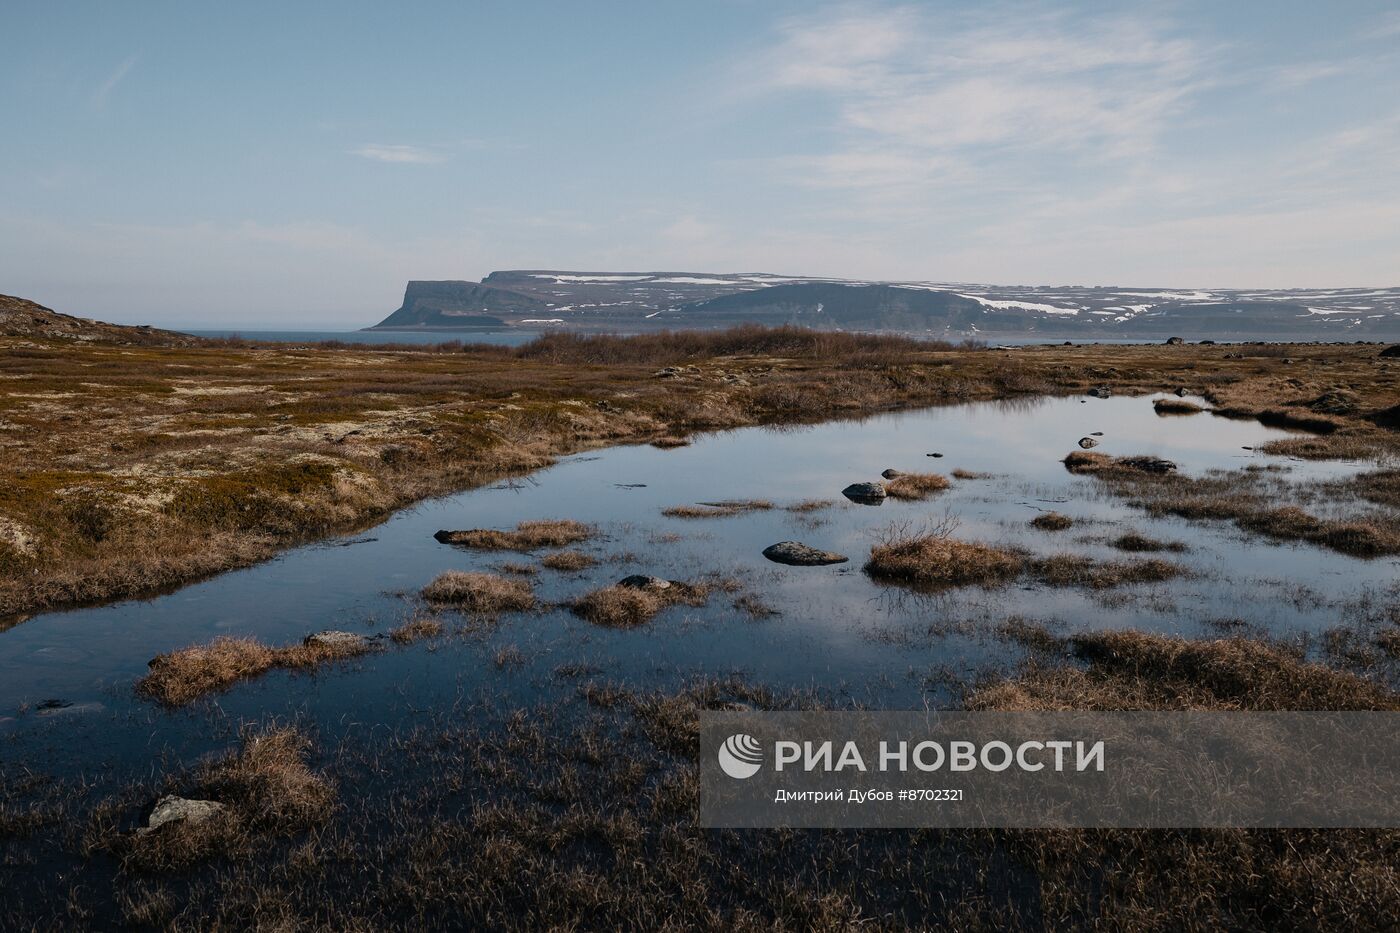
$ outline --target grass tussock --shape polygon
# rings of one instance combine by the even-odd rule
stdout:
[[[679,604],[702,606],[708,598],[708,588],[702,585],[689,584],[678,581],[671,581],[665,589],[659,588],[613,585],[587,592],[573,601],[570,607],[576,615],[594,624],[611,628],[634,628],[649,622],[665,609]]]
[[[801,514],[824,510],[830,508],[836,504],[832,500],[822,499],[808,499],[791,504],[785,507],[785,511]]]
[[[554,570],[566,572],[575,572],[587,569],[597,564],[597,559],[586,553],[575,550],[565,550],[552,553],[543,557],[540,562],[542,566]]]
[[[983,685],[967,696],[969,709],[1015,711],[1052,710],[1400,710],[1400,695],[1360,676],[1303,660],[1297,652],[1243,637],[1200,641],[1135,631],[1116,631],[1079,634],[1065,641],[1071,656],[1085,663],[1084,667],[1069,665],[1033,666],[1013,680]]]
[[[511,579],[495,574],[478,572],[446,571],[429,583],[421,592],[424,599],[432,603],[447,605],[470,612],[492,614],[507,611],[525,611],[535,608],[536,602],[533,590],[528,581]]]
[[[1100,562],[1075,555],[1064,554],[1031,561],[1029,567],[1034,576],[1045,585],[1058,587],[1081,586],[1093,589],[1103,589],[1134,584],[1163,582],[1187,575],[1185,569],[1176,564],[1157,559],[1137,561],[1120,561]]]
[[[1111,545],[1118,550],[1132,553],[1153,552],[1183,552],[1187,550],[1186,545],[1179,542],[1170,542],[1152,538],[1136,532],[1128,532],[1112,540]]]
[[[1152,403],[1156,413],[1163,416],[1184,415],[1193,415],[1205,411],[1203,407],[1193,402],[1178,398],[1159,398]]]
[[[1057,512],[1052,511],[1038,515],[1029,522],[1030,526],[1043,531],[1060,531],[1069,529],[1074,525],[1074,521],[1070,517]]]
[[[970,470],[962,468],[956,468],[950,472],[954,478],[961,480],[976,480],[989,478],[994,474]]]
[[[595,527],[573,520],[537,520],[521,522],[514,530],[478,529],[455,531],[439,531],[435,536],[440,542],[474,549],[527,551],[547,547],[561,547],[591,539],[596,533]]]
[[[864,569],[873,578],[933,590],[973,585],[990,586],[1005,584],[1021,574],[1025,559],[1018,553],[985,545],[956,540],[943,533],[910,534],[901,529],[892,529],[883,541],[874,546]]]
[[[277,726],[244,730],[239,748],[203,766],[180,792],[187,798],[212,801],[222,805],[224,810],[202,821],[175,820],[148,832],[122,833],[102,824],[90,828],[89,848],[105,850],[118,857],[123,869],[139,875],[187,871],[211,859],[221,857],[248,857],[265,850],[274,838],[294,835],[324,823],[334,812],[337,792],[329,781],[309,767],[307,757],[313,746],[309,738],[296,727]]]
[[[425,616],[412,619],[393,629],[390,633],[390,637],[396,644],[407,645],[421,640],[440,636],[444,630],[444,626],[440,620]]]
[[[721,500],[713,502],[707,502],[681,506],[670,507],[663,510],[662,514],[670,518],[699,519],[733,516],[747,512],[771,510],[774,506],[772,502],[765,500]]]
[[[372,649],[368,641],[347,641],[340,643],[325,643],[309,640],[298,645],[271,647],[254,638],[219,637],[207,645],[196,645],[159,655],[149,663],[149,672],[136,683],[136,693],[169,706],[184,705],[202,696],[224,690],[240,681],[261,676],[274,668],[309,669],[322,664],[354,657]]]
[[[886,494],[891,497],[904,500],[921,500],[950,487],[949,479],[941,474],[917,473],[905,473],[885,483]]]

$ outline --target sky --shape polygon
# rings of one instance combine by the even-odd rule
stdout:
[[[496,269],[747,272],[986,283],[1276,288],[1400,285],[1400,3],[1365,0],[1123,3],[821,3],[756,0],[560,2],[240,3],[7,0],[0,6],[0,126],[0,289],[66,312],[121,322],[208,328],[353,328],[373,323],[398,306],[407,279],[477,279]]]

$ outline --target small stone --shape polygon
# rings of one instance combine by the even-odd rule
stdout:
[[[894,479],[906,474],[905,473],[896,469],[887,469],[882,472],[882,477],[886,479]]]
[[[1179,337],[1170,337],[1165,341],[1165,345],[1172,346],[1176,346],[1184,344],[1183,338]]]
[[[1082,438],[1078,442],[1078,446],[1082,449],[1090,449],[1099,445],[1099,441],[1091,436],[1082,437]]]
[[[1104,399],[1111,397],[1112,391],[1110,387],[1106,386],[1100,386],[1089,389],[1086,394],[1092,397]]]
[[[934,458],[942,458],[944,455],[940,452],[934,452],[932,453],[928,453],[926,456]]]
[[[354,652],[363,651],[367,646],[367,639],[361,634],[335,630],[327,630],[307,636],[303,644],[331,649],[337,652]]]
[[[147,826],[138,829],[138,835],[143,835],[154,831],[167,824],[179,822],[184,822],[194,825],[199,825],[220,814],[226,809],[224,804],[214,801],[183,798],[169,794],[158,801],[148,819]]]

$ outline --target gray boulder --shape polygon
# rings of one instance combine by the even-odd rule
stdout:
[[[1092,397],[1104,399],[1111,397],[1112,391],[1110,387],[1106,386],[1100,386],[1089,389],[1086,394]]]
[[[791,541],[784,541],[771,545],[762,551],[763,556],[773,562],[795,566],[820,566],[848,562],[847,556],[833,552],[821,550],[799,542]]]
[[[879,504],[883,502],[887,494],[883,486],[877,483],[864,482],[852,484],[842,490],[842,494],[847,498],[853,501],[864,504]]]
[[[1091,436],[1087,436],[1081,438],[1078,442],[1078,446],[1083,449],[1090,449],[1098,446],[1099,442],[1097,439]]]
[[[150,815],[146,826],[138,829],[138,834],[143,835],[154,831],[167,824],[181,822],[197,825],[206,822],[225,811],[226,805],[214,801],[182,798],[174,795],[170,795],[160,799]]]
[[[882,477],[886,479],[894,479],[906,474],[905,473],[896,469],[887,469],[882,472]]]

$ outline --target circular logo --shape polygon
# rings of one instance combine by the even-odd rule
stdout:
[[[725,774],[734,779],[746,779],[757,773],[761,766],[762,758],[762,747],[758,740],[747,734],[740,733],[731,736],[723,743],[718,752],[718,761]]]

